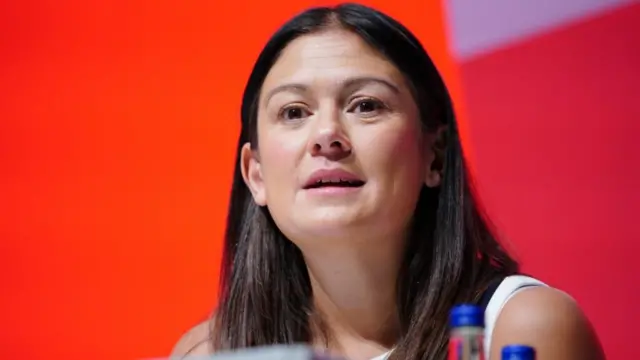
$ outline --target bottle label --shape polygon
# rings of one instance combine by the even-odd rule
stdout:
[[[449,344],[449,353],[448,360],[460,360],[462,359],[463,349],[463,341],[459,338],[451,338]]]
[[[484,360],[483,341],[483,335],[472,335],[470,336],[456,336],[451,338],[449,344],[449,353],[448,360]]]

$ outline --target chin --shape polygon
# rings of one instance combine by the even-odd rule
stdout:
[[[367,212],[352,205],[347,205],[343,206],[338,206],[322,207],[305,213],[305,222],[313,227],[317,227],[342,226],[349,227],[358,225],[370,220],[372,215]]]
[[[330,239],[341,239],[357,237],[362,237],[365,229],[371,229],[372,225],[377,222],[369,220],[369,217],[359,213],[343,212],[335,210],[333,211],[326,211],[305,215],[304,218],[296,219],[292,219],[296,223],[295,227],[297,230],[297,238]]]

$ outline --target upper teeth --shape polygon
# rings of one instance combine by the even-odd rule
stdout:
[[[333,179],[331,180],[319,180],[318,179],[317,184],[332,183],[342,183],[346,182],[348,183],[352,183],[355,181],[343,179]]]

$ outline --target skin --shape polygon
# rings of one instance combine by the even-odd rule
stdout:
[[[420,126],[418,110],[405,79],[396,67],[368,46],[357,35],[338,29],[302,36],[289,44],[266,78],[259,101],[258,122],[259,149],[246,144],[241,153],[243,176],[257,204],[268,207],[279,229],[302,250],[309,270],[316,306],[325,318],[333,336],[328,350],[352,360],[370,359],[392,348],[398,336],[399,323],[395,313],[395,281],[409,224],[421,186],[439,186],[439,174],[430,170],[434,155],[432,147],[438,134],[424,132]],[[491,359],[499,359],[499,348],[508,343],[523,343],[535,346],[540,357],[549,360],[603,359],[597,339],[583,313],[571,298],[552,288],[536,288],[517,293],[505,306],[498,318],[493,334]],[[367,182],[359,190],[339,196],[315,196],[302,188],[314,170],[344,168]],[[206,354],[212,351],[205,342],[208,330],[207,325],[198,325],[175,346],[174,354],[182,354],[196,346],[189,354]]]

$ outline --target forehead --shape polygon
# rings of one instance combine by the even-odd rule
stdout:
[[[267,90],[287,82],[297,82],[320,86],[338,83],[348,78],[364,76],[381,77],[400,85],[403,81],[402,74],[392,63],[363,41],[357,34],[344,30],[328,30],[326,31],[304,35],[294,40],[285,48],[265,79],[262,90]]]

